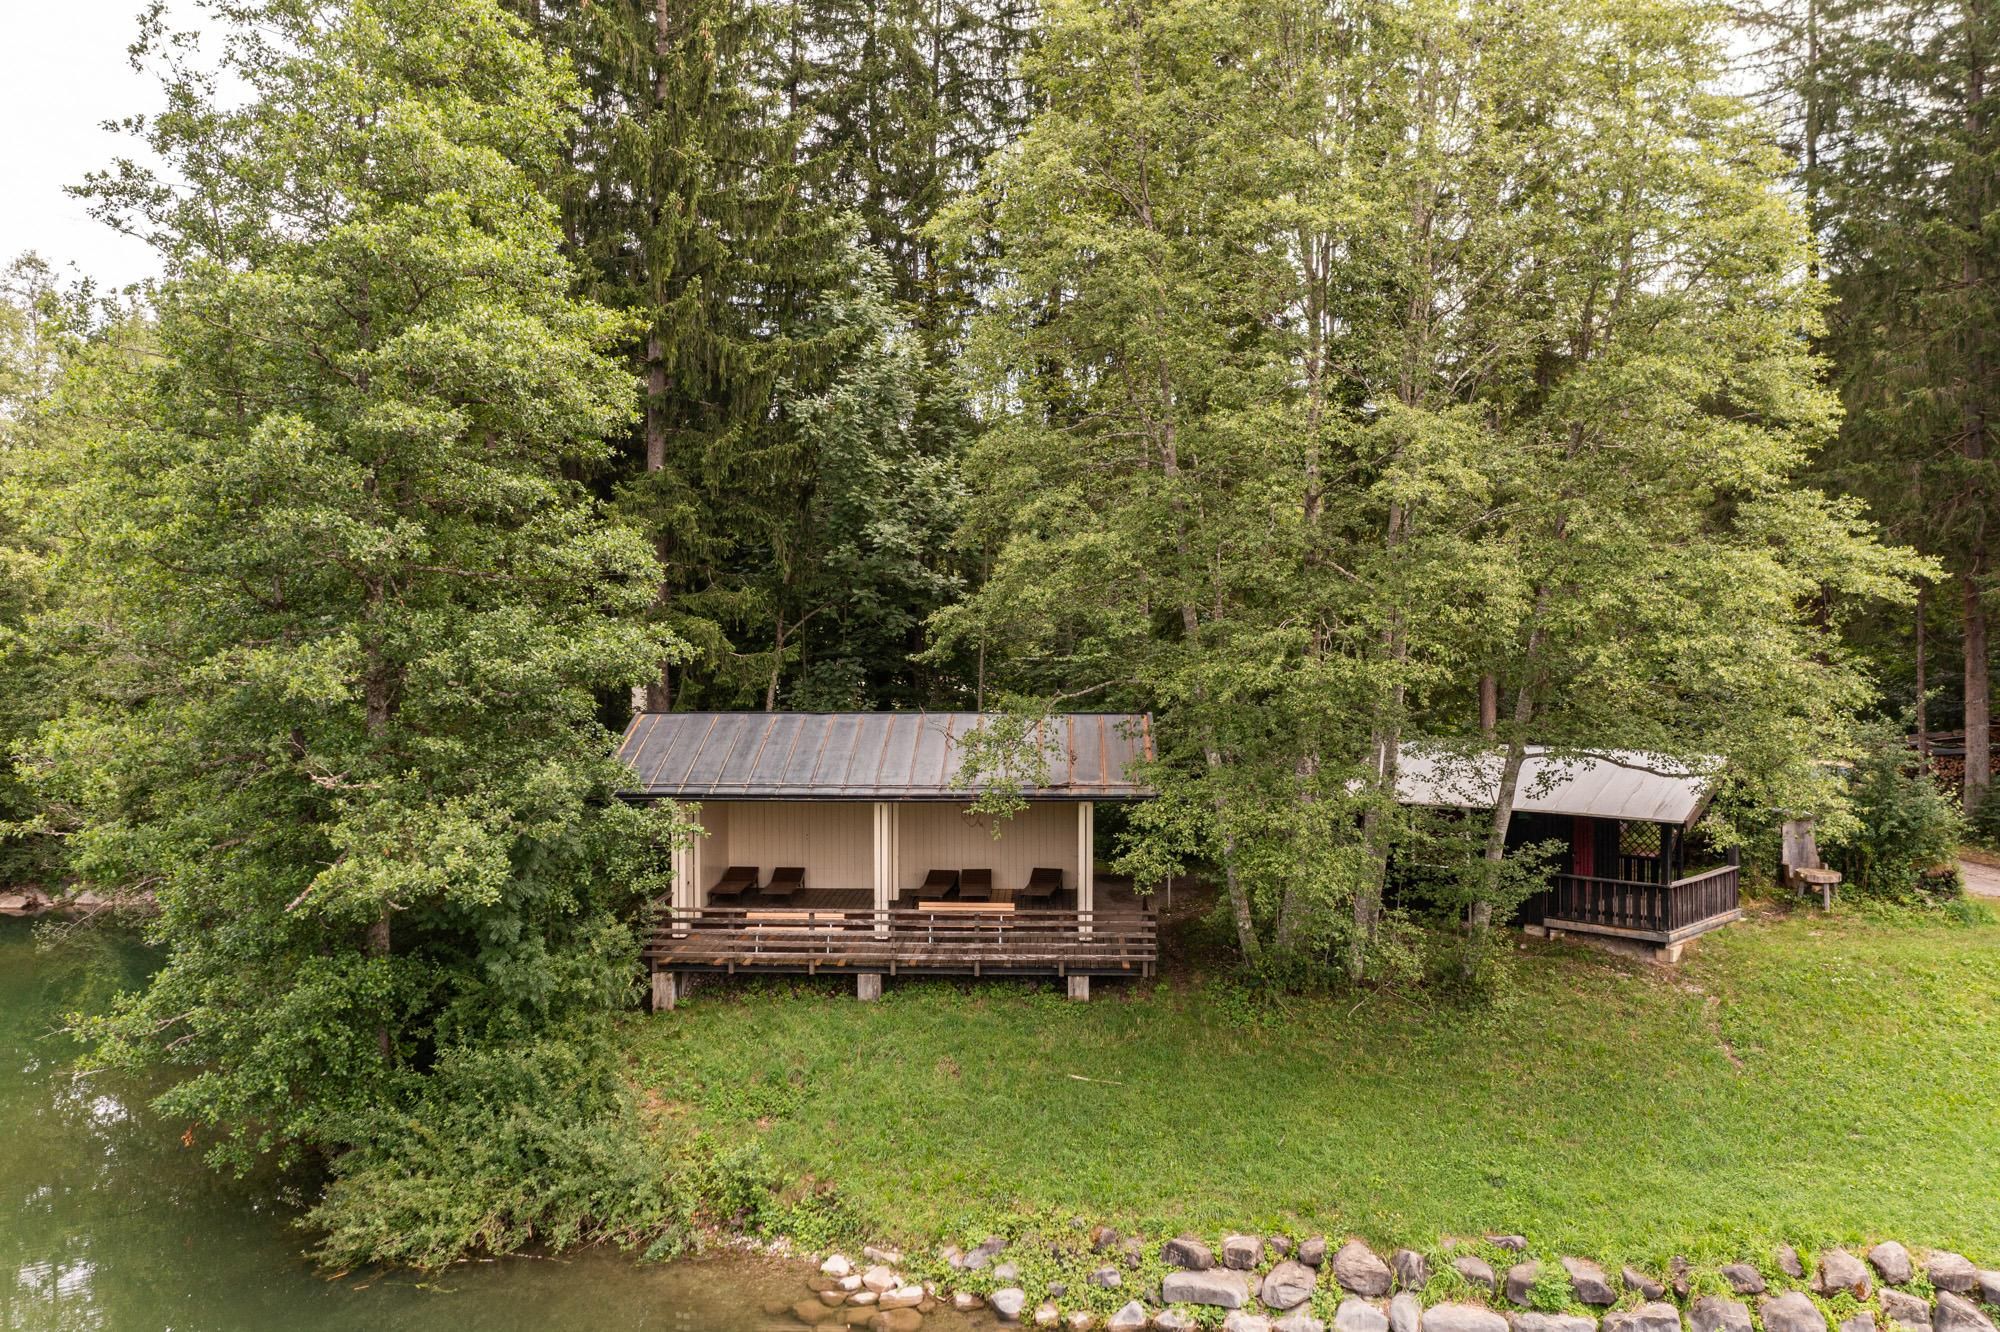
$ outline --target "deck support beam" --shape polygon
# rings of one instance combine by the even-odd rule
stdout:
[[[1086,975],[1072,975],[1066,978],[1069,1000],[1081,1002],[1088,1002],[1090,995],[1090,977]]]
[[[655,969],[651,976],[651,1006],[654,1013],[671,1012],[676,1007],[678,996],[678,978],[676,973],[663,969]]]
[[[856,973],[856,999],[863,1002],[873,1002],[881,999],[883,984],[883,976],[879,973]]]

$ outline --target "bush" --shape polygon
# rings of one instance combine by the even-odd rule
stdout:
[[[697,1200],[641,1118],[603,1039],[587,1034],[570,1040],[546,1039],[507,1048],[447,1051],[411,1103],[357,1126],[358,1144],[335,1160],[331,1184],[303,1224],[323,1233],[314,1255],[330,1267],[382,1261],[434,1270],[474,1252],[505,1254],[535,1242],[556,1250],[604,1238],[662,1256],[681,1249]]]
[[[1843,873],[1848,889],[1888,897],[1914,897],[1922,894],[1924,871],[1955,860],[1957,849],[1966,836],[1965,823],[1952,799],[1926,774],[1916,770],[1901,735],[1885,727],[1870,736],[1868,749],[1851,774],[1850,797],[1856,827],[1838,846],[1830,848],[1829,860]]]

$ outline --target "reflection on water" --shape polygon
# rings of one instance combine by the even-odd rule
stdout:
[[[0,918],[0,1328],[13,1332],[107,1332],[349,1329],[387,1332],[615,1328],[668,1332],[801,1332],[797,1323],[759,1314],[766,1300],[801,1298],[800,1267],[738,1258],[643,1266],[616,1252],[468,1264],[431,1279],[403,1272],[322,1279],[299,1257],[303,1242],[286,1210],[256,1189],[217,1176],[180,1142],[181,1125],[159,1123],[114,1076],[76,1076],[66,1067],[75,1049],[58,1031],[64,1012],[100,1009],[144,976],[149,955],[131,936],[108,931],[82,932],[54,951],[37,951],[28,922]],[[967,1324],[946,1314],[925,1319],[926,1332],[953,1332]]]

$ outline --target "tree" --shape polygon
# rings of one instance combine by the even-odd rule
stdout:
[[[413,1106],[467,1085],[464,1068],[490,1058],[569,1070],[560,1086],[602,1085],[609,1065],[586,1058],[594,1025],[628,1000],[637,968],[630,917],[669,829],[609,798],[620,780],[595,693],[648,679],[673,640],[641,622],[659,573],[642,537],[609,520],[574,478],[606,462],[605,436],[629,419],[634,385],[613,355],[618,318],[569,294],[555,210],[539,187],[553,179],[575,89],[489,0],[263,0],[231,7],[225,70],[246,95],[226,106],[166,33],[147,34],[165,64],[168,107],[144,138],[179,181],[171,187],[128,161],[90,182],[97,208],[152,238],[166,270],[138,356],[110,349],[70,367],[49,410],[66,449],[36,484],[34,519],[62,595],[44,630],[73,687],[67,712],[45,729],[31,759],[82,877],[94,885],[153,891],[166,961],[143,991],[94,1028],[100,1059],[157,1063],[177,1075],[159,1101],[219,1163],[343,1153],[403,1131]],[[426,1233],[425,1243],[510,1245],[550,1199],[523,1190],[505,1203],[474,1196],[488,1222]]]
[[[1406,828],[1394,802],[1396,754],[1406,736],[1457,737],[1473,751],[1471,693],[1483,678],[1508,705],[1488,726],[1508,755],[1484,857],[1495,885],[1527,741],[1577,746],[1638,745],[1744,761],[1762,783],[1806,781],[1807,760],[1837,750],[1860,684],[1815,612],[1827,588],[1895,597],[1909,564],[1881,551],[1856,513],[1797,490],[1792,478],[1832,416],[1799,333],[1814,317],[1800,226],[1773,184],[1779,165],[1740,103],[1711,91],[1719,67],[1709,11],[1676,2],[1610,6],[1591,0],[1521,9],[1187,1],[1134,12],[1056,5],[1034,65],[1046,106],[988,183],[1008,275],[980,337],[997,427],[974,455],[975,512],[1003,551],[985,589],[941,623],[954,634],[1017,644],[1009,681],[1027,692],[1112,691],[1165,712],[1160,732],[1187,735],[1195,753],[1168,755],[1131,864],[1157,874],[1192,845],[1217,847],[1244,955],[1340,949],[1351,977],[1365,974],[1387,864]]]
[[[1810,43],[1779,48],[1790,56],[1763,71],[1781,103],[1807,130],[1799,185],[1813,203],[1833,301],[1823,350],[1833,363],[1847,415],[1839,438],[1818,470],[1828,483],[1866,500],[1893,532],[1942,560],[1954,594],[1925,601],[1934,610],[1923,633],[1957,638],[1962,658],[1958,696],[1966,738],[1964,808],[1975,813],[1990,786],[1990,531],[2000,499],[1993,438],[2000,401],[2000,249],[1992,182],[2000,160],[2000,124],[1994,110],[2000,11],[1982,0],[1865,4],[1814,0],[1807,13]],[[1925,649],[1904,643],[1914,626],[1900,615],[1875,633],[1920,715],[1924,709],[1908,662]],[[1779,32],[1804,30],[1780,6],[1759,15]]]

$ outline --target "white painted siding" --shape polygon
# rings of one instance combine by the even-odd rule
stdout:
[[[954,805],[910,802],[898,806],[899,840],[896,858],[897,893],[919,888],[930,869],[991,868],[996,891],[1013,892],[1024,886],[1033,867],[1051,866],[1063,869],[1065,889],[1076,889],[1078,861],[1078,817],[1074,803],[1033,803],[1012,818],[999,821],[1000,837],[993,837],[994,819]]]
[[[710,885],[728,865],[755,866],[765,881],[776,867],[804,866],[806,888],[868,890],[873,882],[873,805],[861,802],[709,802],[703,813],[716,812],[708,844],[704,848],[704,863]]]

